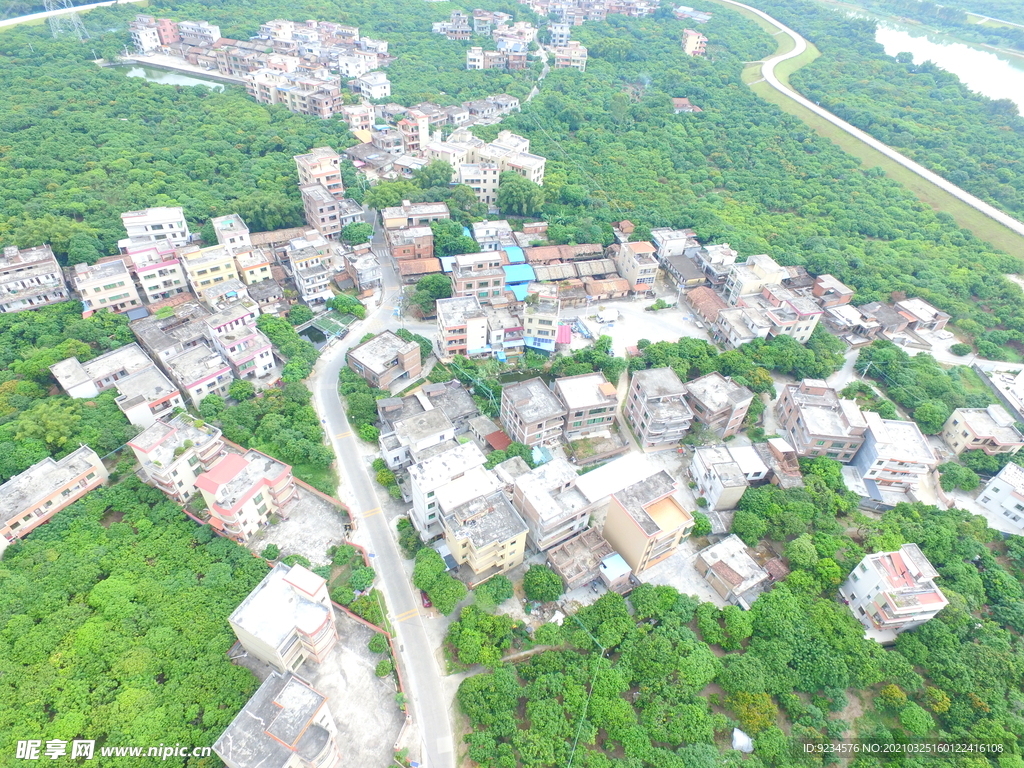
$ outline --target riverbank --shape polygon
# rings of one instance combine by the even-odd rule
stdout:
[[[789,85],[788,78],[796,70],[812,62],[820,53],[810,44],[797,56],[779,63],[775,75],[783,85],[791,91],[790,95],[773,87],[765,78],[763,68],[766,62],[793,51],[796,44],[788,35],[781,23],[770,21],[759,15],[755,10],[727,0],[708,0],[714,4],[730,8],[756,23],[779,41],[777,52],[763,61],[749,63],[743,73],[743,80],[760,97],[774,104],[787,113],[799,118],[817,133],[862,161],[865,168],[880,167],[891,178],[909,190],[923,203],[935,210],[947,213],[962,227],[1007,253],[1024,254],[1024,236],[959,198],[928,178],[935,175],[922,168],[924,175],[907,167],[870,144],[872,138],[851,126],[847,130],[801,103],[804,98]]]

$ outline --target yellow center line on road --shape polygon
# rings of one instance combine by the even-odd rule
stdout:
[[[351,430],[335,435],[335,439],[341,439],[352,435],[352,431]]]
[[[410,610],[395,617],[396,622],[403,622],[419,614],[419,608],[415,608]]]
[[[381,513],[381,507],[376,507],[376,508],[362,513],[362,516],[364,519]]]

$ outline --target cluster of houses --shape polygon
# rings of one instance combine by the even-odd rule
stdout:
[[[393,61],[386,41],[360,36],[358,28],[329,22],[315,21],[296,22],[279,19],[262,24],[258,35],[246,41],[223,38],[218,26],[202,21],[177,21],[140,14],[128,27],[137,52],[144,54],[159,53],[179,58],[191,65],[244,81],[249,94],[262,104],[282,104],[292,112],[328,119],[338,112],[344,104],[342,78],[346,78],[349,91],[368,99],[381,100],[391,95],[390,83],[381,69]]]
[[[604,21],[609,13],[634,17],[643,17],[653,14],[660,6],[652,0],[520,0],[521,4],[525,5],[540,16],[550,18],[558,23],[580,26],[586,21]]]

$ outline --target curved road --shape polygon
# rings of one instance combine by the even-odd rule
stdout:
[[[54,16],[80,11],[87,11],[95,8],[121,4],[127,4],[145,2],[145,0],[107,0],[104,2],[99,2],[81,5],[70,8],[40,12],[12,18],[0,20],[0,28],[17,25],[26,22],[45,19]]]
[[[807,42],[801,35],[757,8],[732,0],[719,0],[724,3],[750,11],[779,29],[793,40],[795,46],[791,51],[766,59],[762,65],[762,74],[766,82],[781,93],[916,174],[1018,234],[1024,235],[1024,223],[1012,217],[979,199],[940,176],[915,162],[861,130],[843,120],[782,83],[775,74],[775,69],[780,63],[800,56],[807,48]]]
[[[367,332],[377,333],[391,326],[398,327],[398,319],[390,317],[400,286],[391,258],[381,254],[384,287],[382,303],[353,328],[343,342],[336,342],[324,350],[307,382],[313,393],[313,401],[336,456],[343,487],[347,489],[350,508],[379,578],[378,582],[388,603],[388,613],[395,631],[395,647],[403,669],[409,708],[419,728],[423,747],[422,764],[431,768],[453,768],[456,762],[448,703],[445,696],[432,644],[425,630],[419,610],[420,600],[406,575],[390,521],[382,511],[358,437],[352,433],[338,393],[338,376],[345,363],[345,353]],[[380,247],[375,238],[374,251]]]

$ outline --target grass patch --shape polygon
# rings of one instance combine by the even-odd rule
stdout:
[[[332,497],[336,497],[339,480],[336,472],[332,467],[322,468],[314,467],[307,464],[296,464],[292,466],[294,476],[322,492]]]

